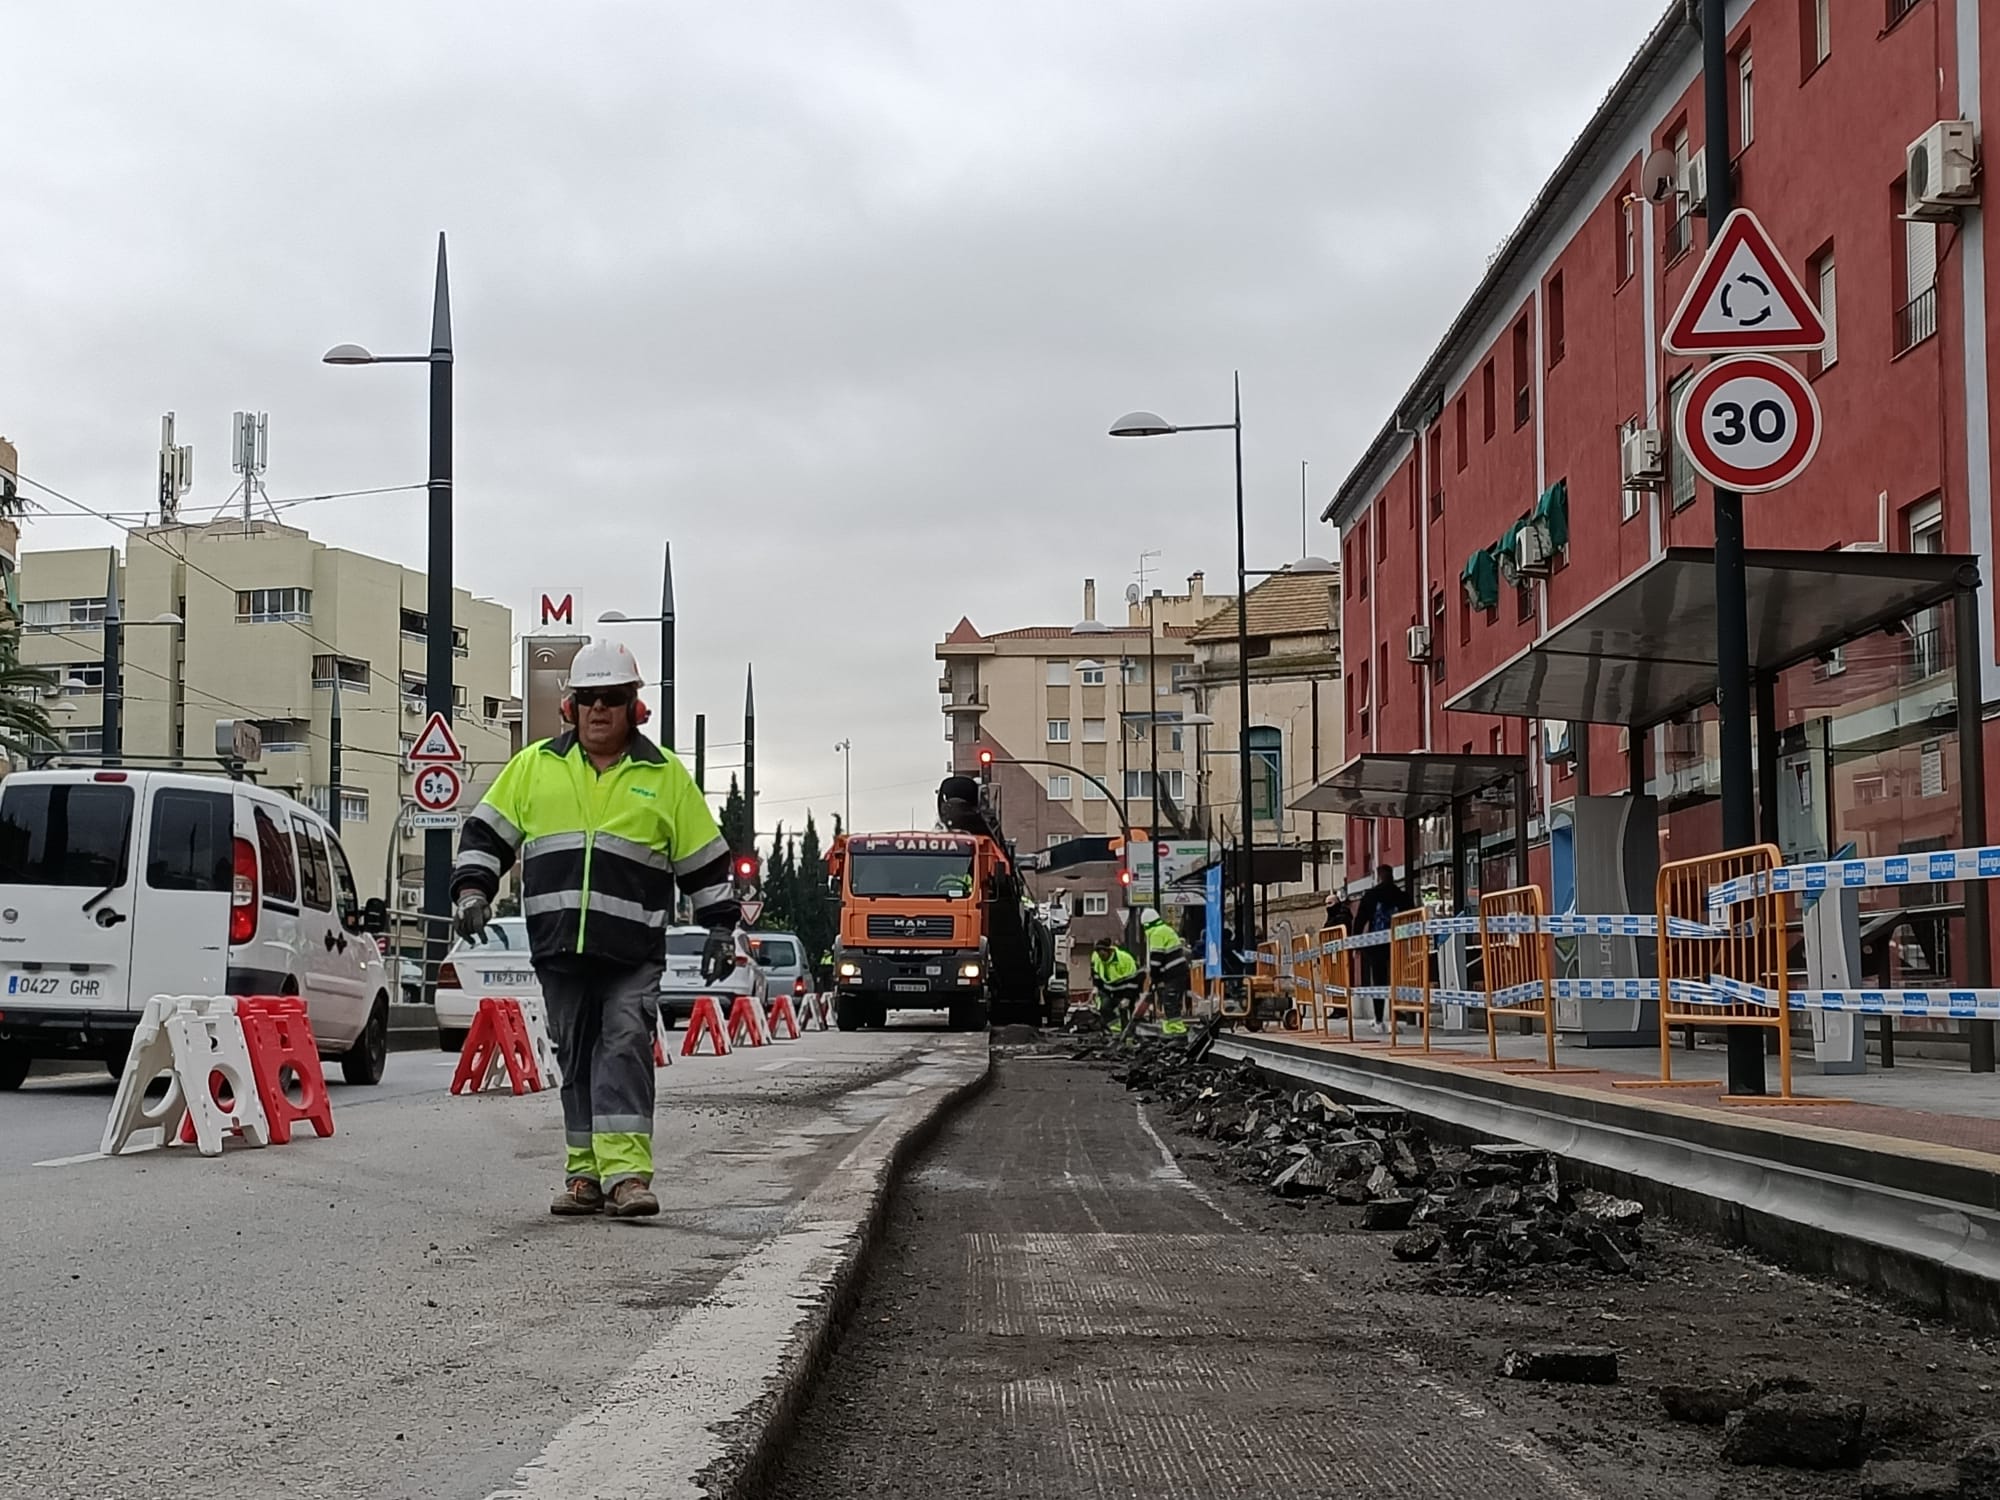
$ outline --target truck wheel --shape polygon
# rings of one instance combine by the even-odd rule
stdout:
[[[837,1028],[844,1033],[859,1029],[863,1021],[863,1008],[862,997],[849,992],[841,992],[836,995],[834,1008]]]
[[[0,1044],[0,1092],[9,1092],[19,1090],[27,1078],[33,1059],[28,1050],[22,1046]]]
[[[954,1031],[972,1031],[984,1029],[987,1023],[987,1007],[975,999],[955,1000],[948,1008],[948,1028]]]
[[[878,997],[872,1001],[868,1025],[873,1029],[886,1029],[889,1010],[887,999]]]

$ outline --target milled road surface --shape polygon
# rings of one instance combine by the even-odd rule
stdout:
[[[984,1041],[902,1026],[886,1032],[820,1035],[726,1058],[681,1060],[662,1073],[656,1144],[663,1217],[643,1224],[551,1218],[545,1207],[560,1179],[562,1128],[554,1095],[449,1097],[450,1058],[399,1052],[380,1089],[334,1088],[336,1135],[206,1160],[187,1149],[91,1160],[113,1091],[102,1075],[35,1081],[0,1107],[0,1494],[67,1499],[201,1495],[212,1500],[480,1497],[499,1490],[664,1337],[677,1319],[763,1244],[863,1133],[910,1092],[901,1079],[931,1056],[961,1054]]]
[[[828,1376],[807,1408],[772,1494],[780,1500],[973,1500],[977,1497],[1109,1497],[1142,1500],[1360,1495],[1581,1500],[1596,1493],[1538,1443],[1435,1375],[1405,1346],[1401,1330],[1360,1301],[1341,1297],[1288,1252],[1284,1237],[1256,1231],[1187,1179],[1133,1097],[1096,1071],[1064,1060],[1014,1054],[997,1065],[993,1087],[949,1125],[900,1196],[887,1239]]]

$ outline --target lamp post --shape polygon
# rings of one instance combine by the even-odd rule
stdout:
[[[324,362],[341,366],[396,363],[426,364],[429,368],[429,417],[426,698],[428,712],[450,721],[454,709],[453,674],[453,352],[445,236],[438,236],[430,352],[423,354],[382,356],[356,344],[337,344],[323,356]],[[435,977],[445,951],[445,919],[449,913],[452,840],[449,828],[426,829],[424,846],[425,998],[434,999]]]
[[[851,738],[844,738],[833,746],[834,752],[842,755],[844,764],[843,778],[844,782],[843,795],[843,829],[851,829],[852,824],[851,813]]]
[[[1232,431],[1235,441],[1235,512],[1237,555],[1237,611],[1239,671],[1239,709],[1242,731],[1239,737],[1239,774],[1241,782],[1241,856],[1237,896],[1239,937],[1254,931],[1254,829],[1251,817],[1251,779],[1248,734],[1250,707],[1247,646],[1246,557],[1240,387],[1240,373],[1233,377],[1233,414],[1230,423],[1175,425],[1148,411],[1133,411],[1117,420],[1108,431],[1113,437],[1147,437],[1198,431]]]
[[[632,616],[617,610],[605,611],[598,616],[599,623],[613,624],[636,623],[657,623],[660,627],[661,678],[660,683],[660,720],[659,740],[664,749],[676,749],[676,697],[675,684],[676,624],[671,565],[671,546],[668,542],[664,552],[661,613],[654,616]]]

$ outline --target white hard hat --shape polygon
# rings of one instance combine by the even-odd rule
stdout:
[[[611,641],[593,639],[578,651],[571,664],[569,678],[570,690],[627,686],[638,687],[644,681],[634,654],[624,645]]]
[[[1141,917],[1143,923],[1148,924],[1159,922],[1161,918],[1157,909],[1150,906],[1142,910]]]

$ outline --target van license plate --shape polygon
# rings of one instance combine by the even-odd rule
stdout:
[[[97,999],[103,992],[103,982],[100,978],[70,974],[12,973],[7,976],[6,993],[10,995],[55,996],[83,999]]]

